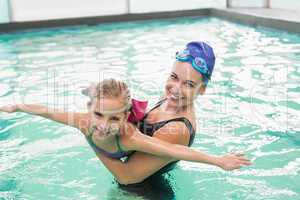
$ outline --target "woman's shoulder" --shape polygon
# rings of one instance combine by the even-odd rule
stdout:
[[[196,115],[194,111],[194,109],[189,109],[191,110],[186,110],[185,112],[181,113],[181,116],[187,120],[188,120],[188,122],[192,125],[195,130],[196,128],[197,123],[196,120]]]
[[[171,121],[156,131],[154,132],[153,137],[156,137],[162,139],[171,143],[175,143],[180,144],[187,145],[189,142],[190,135],[188,127],[184,123],[177,121]]]

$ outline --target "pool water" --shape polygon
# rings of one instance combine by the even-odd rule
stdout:
[[[124,199],[174,199],[178,200],[221,199],[276,199],[293,200],[300,199],[300,35],[259,27],[255,28],[232,23],[215,18],[192,18],[119,23],[92,26],[82,26],[34,30],[0,35],[0,105],[11,103],[38,103],[57,109],[63,109],[71,111],[85,111],[87,99],[81,95],[81,90],[92,81],[98,82],[101,78],[114,77],[127,81],[135,97],[149,99],[152,106],[162,93],[163,84],[174,61],[174,53],[191,40],[206,40],[214,47],[217,57],[214,74],[205,95],[198,98],[196,102],[198,117],[197,132],[193,148],[219,155],[234,151],[243,151],[254,162],[253,166],[231,172],[227,172],[212,166],[181,161],[176,168],[166,176],[166,181],[157,184],[141,193],[128,192],[118,187],[112,176],[99,161],[78,130],[38,117],[22,113],[7,114],[0,112],[0,199],[24,199],[28,200],[67,199],[107,200]]]

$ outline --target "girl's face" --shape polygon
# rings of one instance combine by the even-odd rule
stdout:
[[[167,80],[165,88],[165,93],[168,103],[175,107],[179,107],[186,106],[192,104],[194,99],[200,94],[204,94],[206,88],[202,79],[202,75],[193,68],[190,63],[186,62],[182,62],[176,61],[172,70]]]
[[[117,98],[96,98],[88,105],[89,111],[91,118],[91,129],[92,127],[94,133],[93,136],[98,140],[102,140],[107,139],[114,136],[120,132],[120,128],[126,123],[129,113],[128,111],[127,113],[127,107],[125,107],[123,101]]]

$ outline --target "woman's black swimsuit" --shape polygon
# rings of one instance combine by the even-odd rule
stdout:
[[[195,130],[192,125],[190,121],[187,118],[183,117],[175,118],[158,122],[154,123],[148,123],[146,120],[150,112],[161,106],[165,99],[164,99],[160,101],[148,112],[147,112],[143,119],[137,124],[138,129],[144,134],[145,134],[152,137],[155,132],[167,124],[171,122],[183,122],[186,126],[187,127],[190,134],[190,137],[188,146],[191,146],[194,140],[195,134]],[[178,161],[173,161],[175,162],[172,162],[167,165],[154,174],[155,175],[160,175],[169,171],[173,169]]]

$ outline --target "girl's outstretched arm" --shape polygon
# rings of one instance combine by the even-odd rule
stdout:
[[[194,150],[186,146],[178,144],[171,144],[157,138],[148,136],[141,133],[137,130],[134,130],[138,132],[134,134],[130,137],[129,142],[125,142],[130,149],[130,150],[134,150],[158,156],[173,158],[175,160],[184,160],[188,161],[204,163],[214,165],[220,167],[225,170],[230,170],[237,169],[243,166],[251,165],[251,162],[245,158],[243,154],[231,154],[223,156],[215,156],[199,151]]]
[[[81,130],[82,132],[82,129],[86,128],[87,120],[87,115],[86,113],[82,113],[66,112],[55,111],[52,109],[45,106],[34,104],[17,104],[13,105],[9,105],[0,107],[0,112],[6,112],[10,113],[17,112],[22,112],[43,117],[66,125],[72,126]]]
[[[188,152],[184,153],[182,150],[186,151],[188,147],[183,146],[188,144],[189,133],[173,127],[172,131],[166,131],[161,128],[154,133],[153,137],[146,139],[140,143],[136,137],[121,137],[121,144],[126,148],[135,146],[136,147],[131,149],[139,149],[144,152],[136,151],[127,162],[121,162],[118,160],[107,157],[103,154],[97,153],[98,157],[110,172],[111,172],[120,184],[132,184],[141,182],[174,160],[174,158],[166,157],[174,154],[175,160],[182,158],[186,160],[191,160],[199,162],[206,162],[212,164],[220,163],[218,166],[226,170],[243,167],[241,164],[230,165],[244,156],[240,155],[227,155],[219,157],[220,158],[214,157],[220,161],[215,162],[210,158],[214,156],[210,156],[204,155],[196,151],[188,155]],[[150,146],[146,140],[153,138],[158,140],[152,140]],[[177,148],[179,146],[172,146],[174,144],[184,147],[184,149]],[[129,142],[132,139],[137,140],[137,142]],[[166,143],[159,143],[162,139]],[[157,154],[163,156],[156,156],[152,153]],[[158,149],[162,147],[162,152]],[[146,147],[142,148],[144,144]],[[151,152],[149,153],[143,153],[145,152]]]

